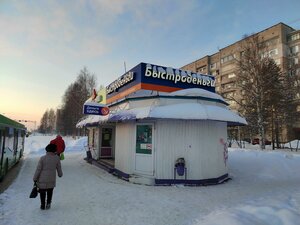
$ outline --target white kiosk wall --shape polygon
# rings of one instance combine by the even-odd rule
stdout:
[[[210,178],[216,178],[228,173],[227,167],[225,166],[224,155],[224,145],[221,140],[227,140],[227,123],[225,122],[209,121],[161,120],[156,123],[156,170],[155,179],[174,179],[174,166],[176,159],[182,157],[185,159],[187,171],[187,179],[194,180],[198,180]]]
[[[133,122],[131,123],[117,123],[116,127],[116,131],[115,158],[115,168],[123,172],[128,174],[132,174],[134,162],[134,157],[133,157],[135,146],[135,123]]]

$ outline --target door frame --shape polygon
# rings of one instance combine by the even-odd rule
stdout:
[[[135,173],[150,176],[155,176],[155,123],[153,122],[142,122],[140,123],[136,123],[135,126],[134,133],[135,131],[134,138],[135,136],[134,142],[135,140],[134,147],[134,171]],[[152,149],[151,154],[136,153],[136,149],[137,131],[137,126],[141,126],[139,125],[151,125],[152,127]],[[137,164],[137,157],[142,156],[146,157],[149,156],[150,158],[150,154],[152,159],[151,166],[152,164],[152,169],[150,172],[139,170],[136,168]]]
[[[116,143],[115,134],[115,126],[111,125],[103,125],[105,126],[100,126],[99,133],[99,156],[100,160],[102,158],[113,158],[114,160],[115,156],[115,141]],[[101,156],[102,140],[102,129],[105,129],[108,128],[112,129],[112,144],[111,148],[112,146],[111,156]]]

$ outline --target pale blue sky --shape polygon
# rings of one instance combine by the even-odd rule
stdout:
[[[284,1],[272,0],[249,1],[245,0],[117,0],[76,0],[62,1],[58,0],[22,1],[0,0],[0,112],[14,119],[22,119],[39,120],[47,108],[56,108],[60,106],[62,97],[69,84],[74,82],[80,70],[85,66],[96,75],[98,84],[107,85],[124,73],[124,60],[128,70],[141,62],[145,62],[178,68],[206,55],[217,52],[218,48],[222,48],[241,39],[244,34],[249,34],[260,31],[280,22],[286,23],[296,29],[300,29],[300,0],[288,0]]]

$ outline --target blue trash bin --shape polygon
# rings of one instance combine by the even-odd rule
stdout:
[[[175,165],[176,171],[179,176],[183,176],[185,172],[185,162],[184,158],[178,158],[176,161]]]

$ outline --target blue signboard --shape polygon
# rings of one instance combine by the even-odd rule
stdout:
[[[115,101],[133,92],[141,89],[148,90],[152,90],[166,92],[171,92],[183,89],[194,88],[199,88],[204,89],[211,92],[215,92],[215,77],[210,75],[206,75],[178,69],[145,63],[140,63],[129,71],[123,75],[106,87],[107,93],[107,98],[108,102]]]
[[[83,107],[83,112],[84,114],[93,115],[100,115],[104,116],[109,114],[109,108],[104,106],[92,105],[85,104]]]
[[[188,71],[155,65],[142,63],[142,68],[141,75],[142,77],[141,82],[144,83],[155,85],[170,87],[183,89],[192,88],[199,88],[207,90],[215,93],[215,80],[214,76],[206,75],[198,73],[194,73],[190,71]]]

